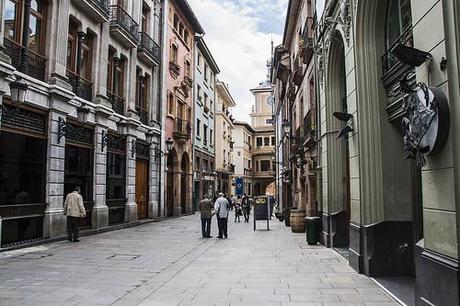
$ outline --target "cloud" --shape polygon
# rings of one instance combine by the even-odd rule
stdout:
[[[276,45],[280,43],[282,38],[278,32],[272,34],[268,31],[264,31],[264,22],[274,23],[278,19],[283,19],[281,11],[286,1],[278,0],[188,0],[206,32],[205,40],[221,71],[218,77],[221,81],[227,83],[237,105],[232,112],[237,120],[249,122],[251,109],[254,102],[254,98],[250,90],[266,79],[267,71],[266,63],[270,56],[271,38]]]

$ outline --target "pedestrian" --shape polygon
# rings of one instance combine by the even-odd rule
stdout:
[[[68,239],[69,241],[78,242],[79,240],[79,231],[78,227],[79,219],[86,216],[86,212],[85,208],[83,204],[83,199],[80,193],[81,191],[80,187],[76,186],[74,191],[68,194],[65,200],[64,207],[64,213],[67,217],[67,225]]]
[[[211,231],[212,210],[214,206],[208,195],[205,195],[199,204],[199,208],[201,215],[202,237],[205,238],[211,238],[212,236],[210,235]]]
[[[235,206],[235,220],[234,222],[236,223],[238,219],[238,224],[240,221],[240,216],[242,216],[242,209],[240,203],[236,203]]]
[[[214,209],[216,212],[217,219],[219,231],[219,234],[217,238],[221,239],[223,238],[227,238],[227,231],[229,207],[229,203],[227,199],[225,198],[223,193],[219,193],[214,205]]]
[[[250,222],[249,221],[250,207],[249,198],[245,195],[242,200],[242,210],[244,217],[246,223]]]

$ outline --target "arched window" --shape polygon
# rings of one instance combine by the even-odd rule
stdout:
[[[389,49],[400,40],[400,37],[410,28],[412,23],[411,12],[410,0],[390,0],[388,8],[387,16],[386,31],[386,39],[387,49]]]

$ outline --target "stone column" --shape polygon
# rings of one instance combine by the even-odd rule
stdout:
[[[94,173],[94,190],[95,200],[92,212],[92,229],[108,228],[109,212],[106,202],[106,189],[107,167],[107,146],[102,147],[103,139],[103,133],[105,136],[107,132],[106,127],[100,125],[96,125],[95,130],[95,157],[94,166],[95,164]]]
[[[95,50],[95,56],[96,58],[94,78],[95,102],[103,105],[107,107],[111,107],[107,97],[107,78],[108,56],[108,48],[110,37],[109,23],[105,22],[100,24],[101,30]]]
[[[127,200],[125,212],[125,222],[132,222],[137,221],[137,205],[135,201],[135,192],[136,170],[136,157],[135,146],[133,149],[133,141],[136,142],[136,137],[129,135],[127,138],[126,166],[126,194]],[[134,152],[131,150],[134,149]]]
[[[58,144],[58,137],[59,119],[65,120],[66,115],[54,109],[51,109],[49,114],[48,143],[48,159],[46,179],[46,202],[48,203],[45,212],[43,227],[43,235],[47,238],[60,236],[66,234],[66,219],[63,214],[64,192],[65,149],[65,137],[61,137]]]
[[[156,148],[160,148],[159,139],[159,135],[157,135],[154,140],[150,148],[149,173],[149,193],[148,216],[150,218],[157,218],[162,216],[162,212],[159,201],[160,199],[160,185],[164,183],[161,180],[160,172],[162,168],[161,161],[161,156],[156,156],[155,152]]]
[[[69,16],[70,0],[61,0],[59,1],[55,1],[51,7],[51,14],[53,17],[50,24],[48,33],[50,33],[50,44],[54,48],[50,48],[49,57],[49,71],[51,76],[50,83],[59,85],[65,88],[71,89],[70,84],[66,83],[67,79],[66,74],[67,46],[67,42],[69,25]]]

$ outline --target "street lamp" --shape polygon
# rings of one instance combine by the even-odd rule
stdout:
[[[83,104],[81,106],[77,107],[77,119],[78,123],[83,124],[87,122],[87,118],[90,111],[90,109]]]
[[[127,131],[127,125],[126,121],[122,120],[116,123],[117,129],[118,134],[123,135],[125,135]]]
[[[168,154],[172,151],[173,145],[173,140],[170,138],[169,138],[165,141],[166,145],[166,152],[163,152],[157,145],[154,149],[155,151],[155,160],[157,160],[162,156],[164,156]]]
[[[282,125],[283,131],[285,135],[289,135],[291,131],[291,123],[286,119],[284,119],[282,123]]]
[[[28,84],[21,77],[17,77],[16,80],[13,81],[9,83],[10,90],[11,96],[11,102],[14,104],[20,104],[25,102],[28,86]]]

